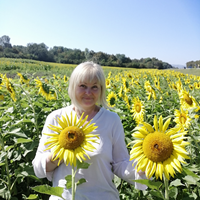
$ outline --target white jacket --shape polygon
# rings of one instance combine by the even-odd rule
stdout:
[[[146,179],[145,175],[140,176],[132,165],[133,161],[129,161],[129,156],[124,139],[124,130],[120,118],[116,113],[109,111],[102,107],[99,112],[96,114],[91,123],[95,123],[95,125],[99,127],[93,131],[93,134],[99,134],[100,139],[99,144],[93,143],[96,148],[95,152],[85,151],[91,157],[85,161],[91,164],[88,169],[80,169],[76,174],[76,181],[83,177],[87,182],[77,186],[75,199],[78,200],[119,200],[119,194],[113,182],[114,174],[128,182],[134,185],[136,189],[145,190],[147,186],[130,181],[136,179]],[[46,178],[53,182],[53,186],[59,186],[64,188],[63,197],[67,200],[71,200],[71,190],[66,189],[65,185],[66,183],[65,176],[71,174],[71,165],[67,166],[63,163],[52,172],[46,172],[46,159],[50,151],[50,150],[43,152],[48,147],[43,145],[49,136],[42,134],[35,158],[32,162],[36,176],[40,178]],[[56,126],[60,126],[55,119],[56,118],[66,114],[66,112],[69,116],[72,110],[74,116],[75,114],[72,105],[67,107],[53,111],[47,118],[42,133],[49,133],[54,132],[47,127],[50,123]],[[49,200],[59,200],[59,197],[51,196]]]

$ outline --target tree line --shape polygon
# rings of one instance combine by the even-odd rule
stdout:
[[[196,60],[198,61],[190,61],[186,63],[187,68],[200,68],[200,60]]]
[[[156,58],[151,58],[131,59],[123,54],[117,54],[115,55],[102,52],[95,52],[86,48],[83,52],[79,49],[73,49],[60,46],[55,46],[52,48],[48,48],[47,44],[41,43],[40,44],[34,43],[28,43],[27,46],[17,45],[11,45],[9,36],[3,35],[5,36],[0,37],[0,57],[30,59],[42,61],[69,64],[79,64],[84,61],[89,60],[98,63],[103,66],[113,66],[117,67],[136,68],[145,68],[164,69],[173,68],[171,65]]]

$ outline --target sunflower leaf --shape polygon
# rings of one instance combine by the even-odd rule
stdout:
[[[63,189],[62,187],[52,187],[48,185],[39,185],[41,186],[36,186],[31,188],[37,192],[44,194],[57,196],[63,199],[65,198],[62,197]]]
[[[193,185],[191,184],[196,185],[199,180],[199,178],[193,177],[189,175],[186,176],[182,179],[184,180],[188,183],[186,184]]]
[[[170,183],[170,186],[177,186],[175,187],[183,185],[185,185],[181,183],[180,179],[177,179],[173,181]]]
[[[30,194],[29,197],[25,198],[28,199],[33,199],[31,200],[35,199],[38,199],[38,195],[34,194]]]
[[[77,169],[81,169],[79,168],[83,169],[87,169],[90,165],[90,164],[82,161],[81,163],[77,158]]]
[[[72,186],[72,175],[67,175],[65,178],[66,182],[67,181],[66,185],[67,189],[70,189]]]
[[[178,191],[179,190],[175,187],[174,187],[170,189],[169,192],[169,196],[175,199],[177,199]]]
[[[78,180],[76,184],[79,185],[87,181],[83,178],[80,178],[82,179]]]
[[[199,178],[200,177],[188,169],[184,167],[183,166],[183,170],[186,174],[195,178]]]
[[[162,182],[157,181],[157,182],[145,179],[141,179],[139,180],[132,180],[132,181],[142,184],[147,185],[149,188],[159,190],[160,186],[161,188]]]

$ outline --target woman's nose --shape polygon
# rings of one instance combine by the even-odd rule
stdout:
[[[87,94],[91,94],[91,89],[90,88],[86,88],[85,94],[86,93]]]

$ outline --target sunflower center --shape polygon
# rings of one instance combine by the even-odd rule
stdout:
[[[179,119],[180,119],[181,124],[185,124],[186,120],[186,117],[182,115],[181,115]]]
[[[115,98],[113,97],[111,97],[110,101],[110,105],[114,105],[115,103]]]
[[[49,87],[46,83],[42,83],[42,87],[45,92],[45,93],[49,94],[50,92]]]
[[[137,113],[140,113],[141,109],[141,107],[138,103],[135,107]]]
[[[85,136],[83,132],[80,128],[72,126],[70,126],[66,128],[60,133],[59,138],[59,142],[60,146],[64,148],[65,149],[71,149],[71,150],[75,149],[81,145],[83,143]]]
[[[146,136],[143,143],[143,150],[145,155],[151,160],[155,162],[162,162],[169,158],[173,151],[173,144],[169,136],[161,132],[153,132],[155,133],[151,133]]]
[[[191,98],[186,94],[184,94],[184,99],[187,104],[192,105],[193,102]]]

